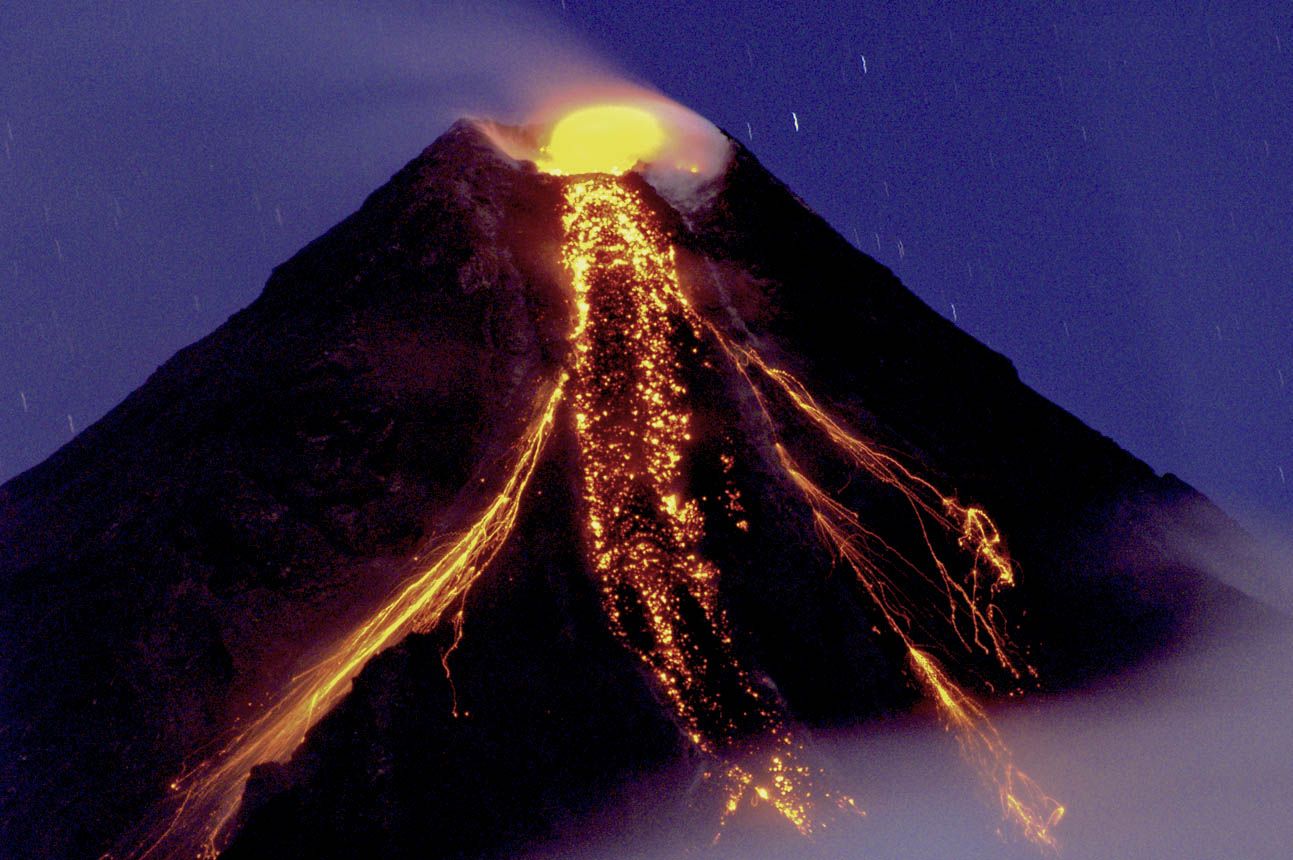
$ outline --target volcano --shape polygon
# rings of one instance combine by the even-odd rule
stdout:
[[[513,854],[583,820],[643,780],[660,787],[656,809],[685,802],[721,833],[759,811],[806,836],[861,807],[814,757],[811,733],[926,707],[942,719],[984,785],[985,813],[1044,848],[1054,845],[1064,803],[1026,775],[989,721],[986,703],[1081,686],[1129,665],[1256,621],[1265,610],[1173,552],[1165,528],[1241,551],[1248,540],[1223,513],[1173,475],[1162,476],[1021,383],[1012,365],[922,304],[889,271],[848,244],[733,139],[715,131],[699,157],[623,114],[582,117],[569,155],[540,130],[461,120],[339,224],[274,271],[258,300],[168,362],[128,399],[46,461],[0,488],[1,843],[12,857],[495,856]],[[579,142],[628,122],[611,162]]]

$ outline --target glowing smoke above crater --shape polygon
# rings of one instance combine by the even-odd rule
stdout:
[[[667,140],[665,130],[654,114],[636,106],[607,104],[580,108],[565,115],[553,125],[540,152],[539,167],[546,172],[558,175],[605,173],[618,175],[640,163],[649,163],[657,156]]]
[[[724,172],[731,158],[732,144],[718,128],[696,113],[660,95],[625,85],[572,92],[535,110],[523,125],[516,128],[483,121],[477,125],[503,153],[516,160],[534,163],[544,173],[561,176],[637,172],[679,209],[690,209],[699,190]]]

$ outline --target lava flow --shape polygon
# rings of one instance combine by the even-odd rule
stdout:
[[[1049,849],[1064,809],[1018,769],[985,711],[932,655],[941,642],[957,643],[968,658],[991,664],[1009,693],[1019,693],[1037,675],[1012,645],[996,596],[1016,583],[1016,570],[988,513],[950,498],[895,458],[845,430],[794,376],[768,363],[752,345],[736,343],[692,308],[680,282],[674,251],[650,205],[622,174],[660,154],[669,137],[648,109],[630,106],[602,106],[576,110],[557,122],[535,160],[543,172],[560,178],[564,195],[562,263],[570,278],[575,312],[568,369],[540,396],[505,483],[473,524],[370,618],[289,683],[279,701],[225,744],[221,752],[174,781],[179,811],[137,856],[216,853],[253,765],[286,759],[321,715],[337,704],[364,663],[411,631],[424,631],[448,617],[461,637],[464,596],[501,549],[516,522],[522,499],[563,403],[569,406],[578,453],[589,559],[612,631],[640,659],[696,750],[712,760],[711,774],[726,793],[719,829],[746,803],[767,803],[805,836],[824,826],[822,802],[853,812],[853,800],[826,788],[778,694],[740,661],[720,599],[721,570],[701,553],[706,524],[697,499],[690,497],[684,467],[692,432],[684,367],[709,343],[750,393],[773,444],[770,457],[807,508],[824,547],[853,573],[892,640],[904,650],[917,688],[933,702],[967,758],[999,795],[1003,816],[1030,841]],[[821,434],[848,468],[866,473],[910,508],[924,556],[912,558],[865,525],[854,511],[821,487],[782,442],[773,398]]]
[[[390,601],[327,652],[323,658],[291,679],[279,701],[225,742],[219,752],[172,782],[170,787],[180,801],[166,828],[136,852],[140,860],[152,856],[217,856],[228,825],[239,806],[246,779],[254,765],[287,759],[309,729],[347,694],[351,681],[371,657],[397,642],[410,632],[430,630],[448,612],[459,636],[463,619],[462,601],[470,587],[498,553],[513,529],[525,491],[551,432],[566,382],[565,375],[538,402],[535,417],[515,449],[515,461],[503,486],[473,524],[436,555],[436,561],[401,586]]]
[[[931,577],[862,523],[858,516],[807,477],[779,440],[775,446],[780,464],[811,510],[819,536],[835,557],[848,565],[888,628],[903,646],[919,689],[935,703],[947,727],[955,733],[963,754],[998,795],[1003,816],[1027,839],[1045,850],[1059,847],[1053,830],[1067,810],[1013,764],[1012,755],[980,705],[951,678],[916,637],[923,629],[933,642],[935,627],[950,628],[967,651],[977,650],[994,658],[1001,670],[1014,680],[1037,674],[1031,666],[1020,663],[1005,632],[1000,611],[990,600],[995,592],[1015,584],[1014,566],[1004,553],[998,529],[983,509],[963,506],[893,458],[847,432],[820,407],[795,377],[766,363],[753,349],[736,346],[715,330],[711,329],[749,387],[774,438],[778,435],[767,401],[748,371],[755,366],[777,385],[800,414],[810,419],[853,464],[898,492],[911,506],[937,577]],[[956,534],[960,548],[972,557],[966,583],[957,580],[934,546],[933,527]],[[934,584],[947,600],[946,610],[912,601],[891,570],[904,570]],[[992,575],[986,587],[979,581],[985,573]]]
[[[717,599],[718,571],[695,552],[704,524],[694,501],[683,499],[677,467],[688,435],[676,331],[689,327],[694,341],[702,325],[681,291],[671,246],[665,243],[640,200],[618,181],[604,176],[568,182],[563,261],[571,274],[576,303],[574,394],[594,559],[613,626],[652,670],[699,748],[709,753],[724,747],[722,733],[760,727],[785,747],[763,766],[764,781],[741,765],[728,766],[726,821],[747,793],[771,803],[803,833],[814,829],[808,768],[788,758],[798,748],[776,705],[722,647],[731,644]],[[1010,753],[984,711],[936,662],[918,636],[937,642],[938,628],[949,629],[967,652],[978,652],[996,663],[1016,692],[1037,673],[1015,653],[994,595],[1014,585],[1017,577],[995,524],[982,508],[961,505],[895,459],[849,433],[821,408],[799,380],[709,327],[756,399],[774,439],[778,433],[764,395],[748,371],[755,366],[851,463],[901,495],[913,512],[932,570],[910,560],[806,476],[779,442],[775,445],[781,468],[808,504],[823,543],[849,567],[906,653],[918,686],[936,705],[967,758],[999,795],[1003,815],[1029,840],[1044,848],[1057,847],[1053,830],[1066,811],[1014,765]],[[640,109],[611,106],[578,110],[556,125],[540,165],[548,172],[619,174],[661,147],[660,129]],[[936,547],[935,531],[951,534],[969,558],[968,573],[959,578]],[[936,589],[939,607],[912,597],[903,583],[913,579]],[[723,659],[732,683],[715,683],[715,658]]]
[[[749,796],[768,802],[800,832],[809,835],[819,824],[812,799],[816,770],[798,761],[801,751],[771,690],[759,688],[731,653],[727,622],[718,603],[719,571],[698,552],[705,523],[695,500],[687,498],[679,465],[690,437],[685,387],[679,378],[682,344],[699,336],[697,321],[681,290],[673,253],[638,195],[612,176],[573,179],[566,186],[564,263],[571,276],[577,313],[572,389],[594,568],[602,587],[605,607],[615,633],[646,663],[698,749],[711,756],[752,735],[773,738],[773,751],[730,766],[723,781],[728,797],[724,820]],[[818,788],[822,797],[849,808],[852,799]]]

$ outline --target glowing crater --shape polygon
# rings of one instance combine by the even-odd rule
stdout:
[[[648,162],[659,154],[667,139],[665,129],[654,114],[640,107],[618,104],[600,104],[581,108],[567,113],[552,126],[546,143],[540,148],[539,168],[548,173],[558,175],[573,175],[595,173],[619,175],[641,162]]]

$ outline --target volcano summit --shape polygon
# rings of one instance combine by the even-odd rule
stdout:
[[[1245,539],[1222,513],[1175,477],[1163,477],[1021,384],[1011,365],[923,305],[884,268],[850,246],[731,139],[672,104],[589,105],[532,128],[461,120],[345,220],[274,271],[261,297],[211,335],[175,356],[129,399],[51,458],[0,489],[0,613],[5,731],[0,734],[0,842],[29,857],[475,856],[514,853],[590,815],[643,779],[665,787],[654,808],[688,804],[721,835],[761,809],[807,838],[867,805],[814,754],[811,732],[927,705],[949,729],[1007,832],[1052,849],[1065,807],[1024,772],[989,719],[986,702],[1073,687],[1262,612],[1159,540],[1167,509],[1178,527],[1239,547]]]

